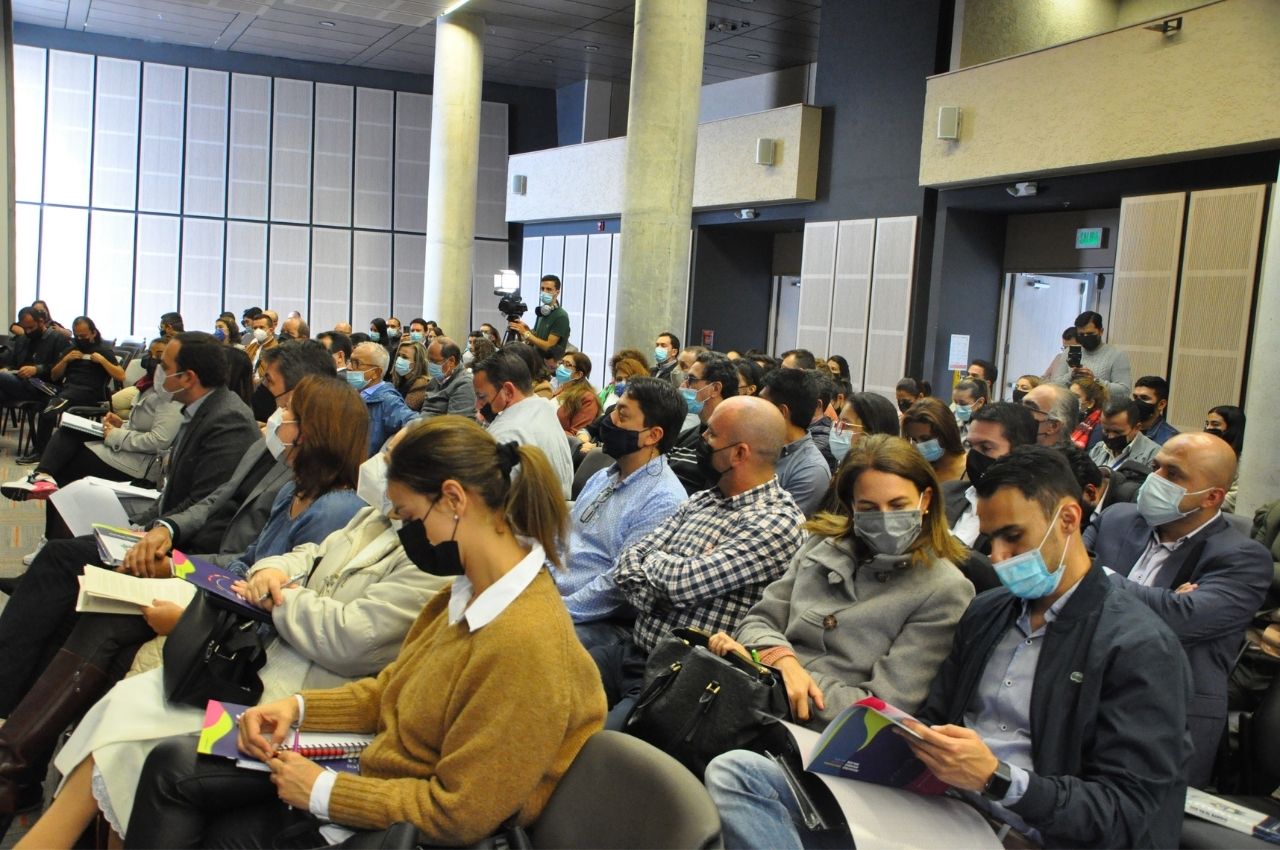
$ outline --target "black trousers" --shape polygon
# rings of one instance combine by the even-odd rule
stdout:
[[[236,767],[233,760],[196,755],[194,738],[185,736],[165,740],[151,751],[141,772],[125,842],[126,848],[320,848],[328,845],[317,829],[318,822],[306,810],[291,809],[279,800],[269,774]]]
[[[114,481],[129,481],[134,480],[128,474],[109,465],[88,448],[88,443],[99,438],[67,428],[58,427],[54,431],[42,453],[36,471],[48,474],[62,487],[87,477],[96,477]],[[64,539],[72,536],[61,516],[51,503],[46,503],[46,522],[45,535],[47,539]]]
[[[74,610],[78,587],[77,577],[83,572],[84,564],[99,564],[97,545],[91,535],[65,540],[51,540],[38,554],[0,615],[0,716],[7,716],[27,692],[71,633],[78,616]]]
[[[129,669],[140,647],[145,643],[156,637],[156,633],[141,615],[85,613],[76,615],[76,623],[62,648],[81,656],[100,669],[108,673],[113,682],[122,679]]]
[[[60,390],[57,396],[51,398],[45,408],[38,416],[36,429],[32,439],[35,452],[42,452],[49,442],[56,427],[60,416],[68,407],[93,404],[103,401],[102,389],[94,390],[81,387],[69,386]]]

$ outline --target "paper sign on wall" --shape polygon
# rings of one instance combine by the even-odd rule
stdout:
[[[969,335],[962,335],[952,334],[950,338],[948,369],[953,370],[967,370],[969,363],[969,347],[970,339]]]

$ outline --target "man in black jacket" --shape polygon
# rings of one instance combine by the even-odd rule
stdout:
[[[44,310],[33,307],[24,307],[19,311],[18,322],[25,332],[13,340],[7,369],[0,371],[0,406],[22,401],[47,401],[49,396],[31,384],[30,379],[35,378],[47,382],[51,380],[50,370],[66,355],[72,341],[65,335],[49,328],[49,316]]]
[[[927,767],[996,819],[1046,847],[1177,847],[1192,743],[1187,731],[1186,701],[1191,686],[1189,666],[1173,632],[1140,601],[1114,587],[1084,549],[1080,527],[1082,516],[1079,488],[1061,453],[1041,447],[1024,447],[992,465],[976,484],[982,532],[990,536],[998,575],[1006,587],[976,596],[958,625],[951,654],[942,665],[918,714],[921,739],[908,742]]]

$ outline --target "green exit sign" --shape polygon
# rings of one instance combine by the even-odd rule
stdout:
[[[1075,245],[1076,249],[1099,249],[1104,247],[1105,228],[1097,227],[1099,228],[1080,228],[1076,230],[1076,234]]]

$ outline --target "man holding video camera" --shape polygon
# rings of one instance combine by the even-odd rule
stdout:
[[[508,328],[520,335],[521,339],[539,349],[552,368],[564,354],[571,328],[568,314],[559,304],[561,281],[556,275],[548,274],[543,276],[540,282],[539,304],[535,311],[538,316],[532,329],[524,322],[518,319],[509,320]]]
[[[1106,385],[1112,399],[1123,398],[1130,394],[1132,383],[1130,359],[1126,351],[1103,342],[1103,318],[1098,312],[1086,311],[1075,319],[1076,338],[1078,345],[1068,346],[1067,357],[1056,361],[1047,379],[1051,382],[1068,388],[1073,381],[1084,377],[1091,378]]]

